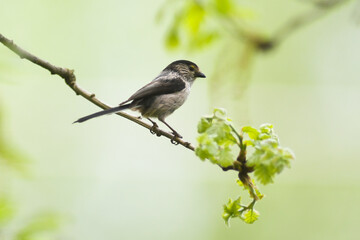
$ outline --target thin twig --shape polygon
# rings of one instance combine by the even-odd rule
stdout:
[[[314,22],[319,19],[323,17],[336,7],[351,1],[352,0],[324,0],[322,1],[314,1],[316,8],[295,17],[289,21],[276,31],[273,38],[273,41],[278,42],[281,40],[283,40],[289,35],[299,29],[304,27],[309,24]]]
[[[232,124],[229,124],[230,127],[233,132],[237,137],[239,141],[239,145],[240,149],[243,149],[243,136],[239,134],[233,126]]]
[[[82,88],[78,85],[76,81],[76,77],[73,70],[66,68],[58,67],[46,61],[39,58],[18,46],[11,40],[5,37],[0,33],[0,42],[12,51],[17,54],[20,58],[29,60],[31,62],[43,68],[48,70],[51,74],[59,76],[64,79],[66,84],[78,95],[83,97],[89,101],[103,109],[108,109],[111,107],[99,99],[95,97],[95,95]],[[182,140],[170,133],[162,130],[158,128],[152,129],[152,126],[136,117],[135,117],[123,112],[118,112],[116,114],[140,125],[145,128],[153,130],[157,136],[163,136],[171,140],[175,141],[186,148],[193,151],[195,150],[191,143]]]
[[[243,25],[238,22],[234,17],[226,17],[220,20],[224,21],[224,25],[229,32],[233,34],[234,37],[243,41],[249,42],[255,45],[259,51],[264,51],[271,50],[285,40],[285,38],[300,29],[311,23],[312,23],[325,16],[332,10],[336,7],[343,5],[351,1],[352,0],[326,0],[312,1],[317,7],[294,17],[286,22],[273,33],[271,37],[266,37],[265,35],[258,32],[254,32],[250,30]]]

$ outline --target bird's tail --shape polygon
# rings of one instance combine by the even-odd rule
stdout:
[[[126,109],[130,107],[130,103],[128,104],[122,105],[112,108],[100,111],[87,116],[81,118],[74,122],[75,123],[81,123],[93,118],[108,114],[109,114],[121,111]]]

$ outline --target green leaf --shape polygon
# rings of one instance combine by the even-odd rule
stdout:
[[[286,160],[286,166],[289,167],[290,167],[290,161],[295,159],[295,155],[292,151],[291,149],[287,148],[282,148],[281,155],[282,153],[282,157]]]
[[[255,146],[253,140],[244,140],[243,143],[244,144],[247,146]]]
[[[185,10],[185,15],[184,17],[185,25],[191,34],[196,34],[199,32],[200,26],[203,23],[205,16],[206,13],[202,5],[201,5],[195,1],[191,1],[190,3]]]
[[[268,134],[262,133],[258,136],[258,139],[263,140],[271,138],[272,137]]]
[[[228,147],[226,148],[225,148],[221,151],[220,152],[218,162],[222,167],[227,167],[232,166],[235,158],[232,153],[232,150]]]
[[[173,22],[167,33],[165,41],[165,44],[167,48],[172,49],[177,48],[180,44],[180,28],[182,20],[182,14],[180,13],[176,13]]]
[[[259,129],[261,132],[262,133],[270,133],[272,131],[273,127],[273,125],[268,123],[260,125]]]
[[[260,142],[259,140],[260,145],[259,146],[261,145],[261,148],[264,150],[271,150],[276,149],[279,145],[278,140],[273,138],[267,138],[269,139],[264,139]]]
[[[215,23],[231,17],[233,20],[252,19],[254,14],[252,10],[244,8],[241,4],[233,0],[215,0],[201,1],[190,0],[186,1],[165,1],[166,7],[165,6],[160,9],[156,17],[157,20],[166,21],[165,14],[171,16],[170,23],[170,30],[176,25],[176,34],[173,32],[166,34],[166,46],[169,48],[176,48],[181,45],[192,51],[200,50],[204,46],[211,44],[222,37],[224,30],[222,26]],[[179,39],[180,37],[182,41],[175,41]]]
[[[202,160],[209,159],[211,162],[216,163],[216,161],[215,157],[218,153],[218,148],[216,142],[206,134],[203,134],[198,137],[198,141],[199,145],[195,150],[195,154]]]
[[[244,185],[241,180],[237,179],[236,182],[240,187],[244,187],[244,189],[246,189]]]
[[[221,121],[216,121],[212,123],[212,125],[207,130],[207,134],[211,135],[214,139],[218,145],[222,145],[227,146],[232,145],[237,143],[236,138],[232,135],[232,131],[230,126],[229,126],[227,122]]]
[[[195,150],[195,154],[202,160],[208,159],[213,163],[225,167],[231,166],[236,159],[233,153],[237,147],[237,139],[234,135],[234,131],[230,125],[229,120],[226,115],[226,111],[223,109],[215,109],[212,117],[203,117],[198,124],[198,131],[200,134],[197,139],[199,144]]]
[[[166,45],[169,49],[173,49],[178,47],[180,44],[179,34],[177,30],[175,29],[171,29],[167,35],[166,40]]]
[[[254,174],[257,179],[263,184],[273,183],[275,175],[280,173],[285,167],[290,167],[290,162],[295,158],[293,153],[288,149],[280,146],[278,137],[274,132],[272,124],[263,124],[259,129],[261,133],[256,139],[252,140],[253,145],[255,150],[247,159],[247,165],[254,168]],[[250,128],[246,130],[254,131]]]
[[[250,126],[246,126],[242,128],[242,130],[245,134],[246,132],[250,138],[254,140],[257,140],[260,133],[258,130]]]
[[[213,111],[213,113],[216,118],[221,118],[219,119],[226,120],[227,118],[227,114],[225,109],[221,108],[215,108]]]
[[[234,7],[234,5],[232,0],[215,0],[215,9],[216,9],[218,13],[226,15],[230,13]]]
[[[211,125],[211,119],[209,118],[201,118],[200,122],[199,122],[197,127],[198,131],[198,133],[202,133],[206,131]]]
[[[245,211],[242,216],[243,219],[246,223],[251,224],[255,222],[257,219],[258,221],[259,213],[254,209],[249,209]]]
[[[263,184],[272,183],[276,174],[280,173],[285,167],[290,167],[290,161],[295,158],[293,153],[288,149],[280,146],[278,136],[274,132],[273,125],[269,124],[264,124],[259,127],[259,131],[252,127],[244,127],[245,132],[249,132],[257,134],[257,132],[261,133],[257,136],[248,136],[253,140],[245,140],[244,142],[249,146],[254,147],[254,151],[251,155],[247,157],[247,165],[254,168],[254,174],[257,179]]]
[[[237,217],[240,215],[239,210],[241,209],[240,200],[241,202],[241,197],[240,197],[235,200],[229,199],[228,203],[227,204],[223,206],[224,211],[222,215],[222,217],[225,221],[226,224],[229,225],[229,219],[232,218]]]
[[[269,166],[264,164],[260,164],[255,167],[254,175],[257,177],[258,181],[264,185],[271,183],[273,183],[273,178],[276,172],[275,173],[274,168],[272,168]]]
[[[261,200],[265,195],[261,193],[257,187],[253,188],[255,189],[255,192],[258,198]]]

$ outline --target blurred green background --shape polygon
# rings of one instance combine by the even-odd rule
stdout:
[[[358,22],[359,4],[351,1],[330,11],[325,17],[298,30],[285,39],[279,47],[266,53],[253,52],[248,66],[237,67],[237,62],[223,66],[247,50],[240,42],[233,47],[234,39],[226,35],[213,44],[196,47],[180,46],[172,52],[166,46],[166,37],[174,15],[173,5],[165,6],[166,1],[90,1],[0,0],[0,33],[13,40],[23,48],[56,65],[74,69],[80,85],[111,105],[116,105],[152,79],[169,63],[178,59],[188,59],[197,63],[208,78],[198,80],[193,86],[192,93],[185,105],[167,119],[188,141],[196,143],[196,125],[201,116],[208,114],[215,107],[225,107],[237,126],[271,122],[280,137],[282,145],[290,147],[297,157],[290,170],[286,169],[273,184],[260,188],[266,197],[255,206],[262,213],[259,220],[251,226],[233,218],[230,229],[221,219],[222,207],[229,197],[235,198],[241,191],[235,184],[236,174],[229,172],[224,173],[216,166],[202,162],[191,152],[182,147],[171,145],[168,139],[155,137],[146,130],[118,116],[108,116],[78,125],[70,124],[77,119],[99,109],[76,94],[58,77],[50,75],[46,70],[19,58],[1,44],[0,49],[0,153],[0,239],[178,239],[358,239],[359,231],[358,225],[360,194],[359,170],[360,98],[359,90],[360,34]],[[255,29],[270,33],[292,17],[314,7],[307,1],[263,0],[259,1],[237,1],[249,9],[248,20]],[[219,93],[213,90],[228,85],[233,73],[240,83]],[[165,16],[156,23],[160,8]]]

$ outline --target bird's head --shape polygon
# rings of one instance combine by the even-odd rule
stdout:
[[[180,60],[173,62],[167,66],[164,70],[164,71],[168,70],[176,72],[182,76],[183,76],[188,80],[192,82],[193,81],[197,78],[206,78],[206,76],[200,71],[198,66],[194,63],[190,61],[184,60]]]

